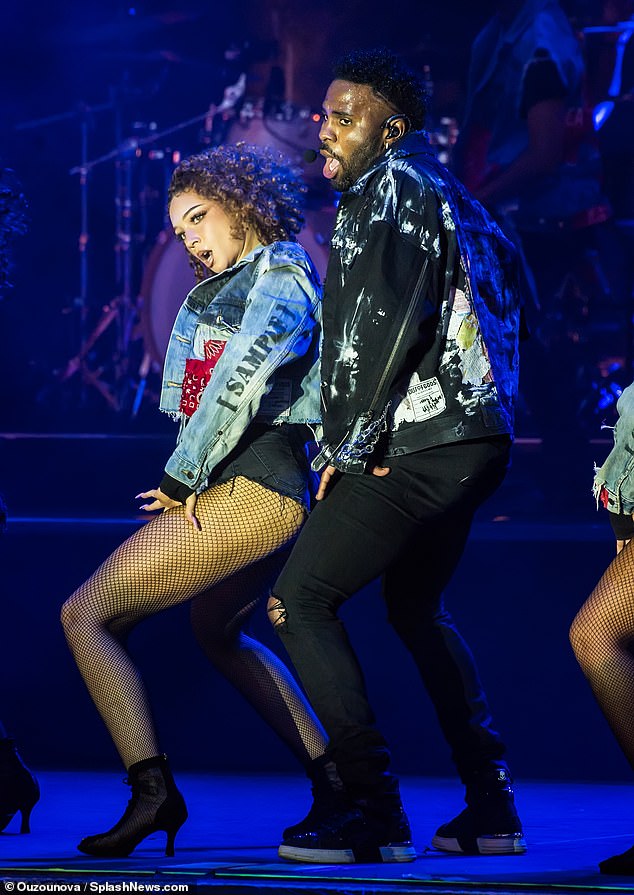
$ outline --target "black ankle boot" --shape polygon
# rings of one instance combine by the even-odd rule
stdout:
[[[35,777],[23,762],[12,739],[4,738],[0,740],[0,831],[5,829],[17,811],[21,811],[21,824],[20,833],[30,833],[30,817],[32,809],[39,799],[40,795],[39,785]]]
[[[132,787],[132,795],[124,814],[117,824],[107,832],[87,837],[79,843],[78,848],[83,853],[98,857],[127,857],[145,837],[157,831],[167,832],[166,856],[174,856],[174,842],[176,834],[188,816],[184,800],[174,781],[165,756],[157,756],[130,765],[126,782]]]
[[[306,773],[312,784],[311,788],[313,800],[310,810],[304,819],[298,823],[288,827],[282,832],[283,839],[292,838],[315,826],[331,816],[333,812],[345,810],[349,807],[349,803],[344,794],[344,786],[337,772],[335,764],[325,755],[311,761]]]

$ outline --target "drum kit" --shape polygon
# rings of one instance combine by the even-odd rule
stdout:
[[[81,382],[82,404],[96,391],[113,411],[137,416],[143,400],[156,399],[158,388],[147,388],[154,376],[158,383],[173,322],[181,303],[196,281],[183,245],[175,240],[167,219],[166,198],[170,177],[183,152],[175,147],[174,137],[189,128],[197,127],[195,153],[208,144],[245,142],[277,149],[304,171],[307,188],[307,206],[304,210],[305,225],[298,237],[311,256],[322,278],[327,266],[329,243],[335,216],[334,200],[312,170],[304,168],[303,153],[309,147],[318,145],[319,115],[287,103],[264,115],[262,103],[242,102],[239,112],[227,98],[234,86],[226,90],[223,103],[163,131],[154,124],[134,123],[133,136],[122,141],[114,149],[94,159],[87,159],[85,130],[82,131],[82,161],[69,171],[79,179],[80,203],[80,232],[78,242],[80,292],[74,303],[79,323],[77,330],[78,349],[56,375],[58,383]],[[97,321],[91,320],[90,279],[88,248],[92,237],[88,234],[91,174],[97,166],[113,164],[115,173],[114,215],[115,296],[100,307]],[[107,345],[101,342],[108,333]]]

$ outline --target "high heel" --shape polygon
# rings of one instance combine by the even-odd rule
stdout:
[[[30,814],[40,797],[40,790],[38,782],[33,774],[26,766],[17,751],[14,741],[9,738],[1,738],[0,743],[0,831],[5,829],[18,810],[21,814],[21,820],[20,833],[30,833]]]
[[[174,781],[165,755],[142,760],[130,766],[126,782],[131,786],[132,794],[125,812],[119,821],[109,831],[82,839],[77,848],[82,852],[97,857],[127,857],[143,839],[154,832],[163,831],[167,833],[166,856],[173,857],[175,837],[188,815],[184,800]]]

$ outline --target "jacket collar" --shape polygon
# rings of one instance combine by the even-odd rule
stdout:
[[[206,285],[226,278],[230,278],[236,272],[258,258],[264,250],[263,244],[258,244],[253,250],[241,259],[234,265],[218,273],[212,274],[195,285],[189,293],[190,298],[202,288]]]
[[[411,131],[378,156],[367,171],[362,174],[347,192],[358,193],[362,192],[369,179],[390,160],[422,154],[432,154],[428,134],[424,131]]]

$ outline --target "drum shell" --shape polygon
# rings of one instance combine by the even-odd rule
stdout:
[[[139,300],[141,327],[146,351],[155,365],[162,367],[175,317],[186,296],[196,283],[194,271],[190,264],[187,252],[182,243],[176,240],[170,231],[166,230],[161,232],[148,258],[143,275]]]
[[[313,163],[305,163],[303,155],[305,151],[311,149],[318,151],[320,144],[319,136],[320,120],[315,121],[312,116],[303,117],[296,113],[291,117],[287,118],[271,116],[256,116],[249,118],[237,118],[232,124],[228,133],[229,142],[233,143],[241,141],[258,146],[267,146],[276,150],[302,169],[302,175],[311,192],[315,189],[322,193],[327,193],[329,188],[327,182],[321,173],[323,166],[323,160],[320,156]]]

